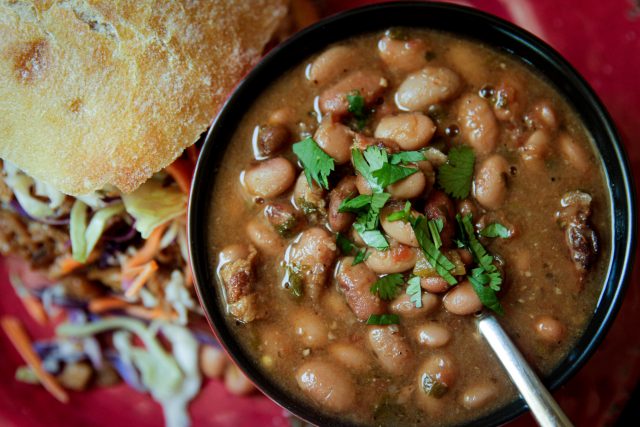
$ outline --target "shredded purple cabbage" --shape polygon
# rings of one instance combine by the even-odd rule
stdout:
[[[84,352],[91,363],[96,370],[102,369],[103,365],[103,357],[100,345],[98,341],[95,337],[92,336],[84,338],[82,341],[83,347]]]
[[[209,345],[214,347],[221,348],[220,344],[216,338],[210,333],[205,331],[199,330],[192,330],[192,332],[197,341],[201,344]]]
[[[35,218],[29,215],[20,204],[16,198],[15,198],[10,202],[10,206],[21,216],[27,219],[46,224],[56,226],[68,225],[70,222],[70,218],[66,215],[59,218]]]
[[[133,365],[124,361],[117,351],[113,350],[109,350],[105,352],[105,357],[112,365],[116,370],[122,379],[132,388],[140,392],[146,392],[146,387],[142,384],[139,373]]]

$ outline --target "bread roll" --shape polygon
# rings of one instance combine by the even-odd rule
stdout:
[[[207,128],[227,95],[239,79],[260,57],[266,44],[287,13],[286,0],[193,0],[159,1],[144,0],[44,1],[39,0],[23,1],[0,0],[0,158],[11,161],[30,175],[70,195],[83,195],[112,184],[123,192],[133,191],[153,174],[169,164]]]

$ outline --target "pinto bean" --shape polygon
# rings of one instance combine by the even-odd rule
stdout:
[[[427,116],[417,111],[412,113],[402,113],[395,116],[386,116],[378,123],[374,134],[375,138],[389,139],[394,141],[399,145],[402,150],[417,150],[426,146],[434,135],[436,127],[431,119]]]
[[[494,210],[500,208],[504,202],[507,196],[507,178],[509,170],[509,164],[500,154],[494,154],[483,161],[480,165],[475,175],[473,190],[476,199],[484,208]]]
[[[457,211],[461,216],[465,216],[469,214],[476,218],[478,214],[478,210],[475,203],[470,199],[465,199],[458,202]]]
[[[440,103],[452,99],[458,92],[461,86],[461,81],[457,74],[448,68],[427,66],[420,70],[411,74],[402,82],[395,95],[395,100],[398,107],[404,111],[424,111],[431,105]]]
[[[551,152],[551,139],[549,133],[545,130],[541,129],[533,132],[527,139],[520,149],[522,157],[525,162],[543,161]]]
[[[421,171],[419,171],[407,177],[388,186],[386,189],[391,195],[391,196],[397,200],[410,199],[418,197],[424,193],[427,184],[425,176]]]
[[[377,280],[377,277],[366,264],[362,263],[356,265],[352,265],[354,257],[344,257],[340,263],[337,273],[338,284],[344,293],[347,303],[353,312],[359,320],[365,321],[373,314],[382,314],[385,310],[385,304],[375,295],[370,292],[371,285]]]
[[[389,373],[395,375],[401,375],[411,368],[413,360],[413,354],[405,339],[401,334],[397,325],[391,325],[387,326],[373,326],[369,328],[368,337],[370,346],[376,355],[381,366]]]
[[[415,266],[416,260],[416,249],[412,247],[401,244],[397,244],[384,251],[380,251],[375,249],[370,249],[370,254],[365,263],[371,270],[378,274],[387,274],[403,272],[411,269]]]
[[[460,127],[463,142],[469,145],[479,154],[484,155],[492,153],[496,147],[499,131],[496,119],[491,107],[486,100],[475,94],[467,94],[458,102],[458,120]]]
[[[347,198],[356,196],[358,192],[356,185],[356,176],[347,176],[343,178],[329,194],[329,201],[328,220],[332,230],[335,232],[343,232],[351,226],[355,218],[355,214],[346,212],[341,213],[338,210],[342,202]]]
[[[492,401],[494,400],[498,393],[497,387],[489,383],[478,383],[480,384],[475,384],[468,387],[462,392],[461,403],[466,409],[473,410],[481,409],[486,406]]]
[[[426,55],[428,47],[424,40],[420,39],[400,40],[391,38],[385,35],[378,41],[378,51],[381,59],[391,70],[401,72],[412,72],[426,65]]]
[[[296,119],[296,115],[294,110],[290,107],[283,107],[274,111],[270,115],[268,121],[268,125],[285,126],[290,132],[293,130],[292,128]]]
[[[256,142],[259,155],[263,157],[269,157],[285,148],[291,141],[291,133],[285,125],[274,124],[272,125],[266,125],[259,128]]]
[[[534,329],[538,337],[543,341],[549,344],[557,344],[561,342],[565,336],[566,332],[566,328],[564,324],[558,320],[548,315],[543,315],[536,318],[534,324]]]
[[[561,155],[566,162],[580,173],[585,174],[591,170],[591,165],[589,161],[589,156],[586,150],[571,137],[567,134],[563,132],[558,138],[557,142]]]
[[[259,250],[259,251],[271,256],[281,255],[285,248],[285,242],[279,234],[272,228],[261,220],[256,218],[249,222],[246,227],[246,233],[251,241]]]
[[[397,207],[388,206],[382,209],[380,217],[380,223],[385,233],[395,240],[403,244],[414,247],[420,247],[416,239],[415,234],[411,225],[409,222],[401,221],[400,220],[392,222],[388,220],[388,216],[397,211],[402,210]],[[412,211],[412,216],[417,216],[418,212]]]
[[[410,296],[405,293],[403,293],[390,302],[390,311],[393,313],[404,317],[411,318],[423,317],[433,312],[439,306],[439,298],[433,294],[427,293],[422,293],[422,307],[418,308],[414,305],[416,304],[410,300]]]
[[[304,363],[296,372],[296,381],[301,390],[305,393],[320,406],[334,412],[343,412],[352,408],[356,401],[356,393],[355,386],[348,372],[337,365],[322,361],[316,360]]]
[[[443,192],[438,190],[431,193],[425,205],[425,214],[427,218],[431,220],[436,219],[441,219],[443,222],[443,228],[440,234],[443,246],[445,249],[451,246],[455,232],[454,218],[455,212],[453,203],[449,197]]]
[[[435,322],[427,322],[418,327],[416,331],[416,338],[417,342],[428,347],[435,348],[446,346],[451,338],[451,332],[445,327]]]
[[[243,178],[243,182],[248,192],[253,195],[265,198],[271,198],[279,196],[287,190],[293,183],[295,179],[295,170],[292,164],[284,158],[280,157],[276,157],[259,163],[245,172]]]
[[[290,322],[293,327],[294,332],[303,345],[312,348],[324,347],[328,341],[328,331],[322,319],[310,310],[301,308],[294,311],[291,315],[291,320]]]
[[[518,79],[511,77],[503,77],[496,87],[494,92],[495,100],[493,107],[494,113],[497,119],[501,121],[520,121],[524,106],[522,102],[522,98],[524,91],[523,85]]]
[[[366,371],[370,369],[370,356],[354,344],[341,342],[331,344],[328,348],[328,353],[335,359],[350,370],[359,371]]]
[[[452,43],[448,48],[444,54],[444,58],[461,77],[465,81],[476,87],[480,87],[490,78],[489,69],[487,66],[487,57],[482,50],[477,49],[477,47],[463,43]]]
[[[291,237],[299,226],[299,218],[297,217],[295,209],[290,204],[278,203],[268,203],[265,207],[263,212],[267,220],[278,234],[284,237]]]
[[[527,114],[525,120],[529,125],[535,129],[544,129],[550,132],[552,132],[558,128],[558,121],[555,110],[550,101],[542,100],[537,102]]]
[[[325,211],[326,203],[324,199],[326,193],[324,189],[315,183],[309,184],[304,173],[301,173],[298,178],[295,184],[293,194],[293,199],[294,205],[297,209],[301,210],[306,214],[316,213],[317,212],[322,213]]]
[[[431,393],[429,386],[435,382],[445,386],[449,389],[454,385],[457,378],[457,370],[451,358],[444,354],[434,354],[429,357],[420,367],[418,371],[419,381],[419,388],[427,394]]]
[[[444,307],[448,312],[459,315],[469,315],[477,312],[482,309],[482,304],[478,296],[472,286],[467,280],[453,287],[443,298],[443,303]]]
[[[360,70],[351,73],[335,84],[323,92],[320,96],[319,104],[322,114],[332,113],[338,116],[345,115],[348,111],[349,104],[346,96],[353,91],[358,91],[363,98],[366,105],[374,103],[384,92],[388,84],[387,80],[379,73],[375,71]]]
[[[335,46],[328,49],[321,54],[307,67],[306,74],[307,79],[318,85],[324,85],[334,80],[340,75],[357,68],[361,62],[361,58],[352,47],[344,46]]]
[[[434,294],[446,292],[451,286],[445,279],[437,275],[432,276],[424,277],[420,278],[420,284],[422,288],[431,293],[436,293]]]
[[[291,246],[289,254],[289,263],[301,272],[302,277],[306,290],[313,300],[317,300],[327,281],[331,273],[331,267],[336,257],[337,249],[333,236],[324,229],[317,227],[313,227],[302,232],[298,240]]]
[[[330,118],[326,118],[321,123],[314,136],[315,140],[322,150],[333,158],[337,164],[343,164],[349,162],[351,158],[351,146],[353,142],[354,132],[346,126],[340,123],[332,122]]]

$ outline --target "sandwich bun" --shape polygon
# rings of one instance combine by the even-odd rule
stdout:
[[[287,13],[287,0],[252,0],[248,1],[208,0],[153,1],[147,0],[43,1],[39,0],[23,1],[0,0],[0,158],[8,160],[30,175],[69,195],[79,196],[113,185],[124,193],[133,191],[153,174],[168,165],[205,131],[231,89],[256,61]]]

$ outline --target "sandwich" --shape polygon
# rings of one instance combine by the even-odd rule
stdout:
[[[92,384],[108,384],[121,379],[136,389],[148,392],[163,406],[167,426],[189,425],[187,406],[200,389],[202,374],[198,367],[201,345],[215,342],[207,334],[194,293],[186,243],[186,207],[192,172],[198,155],[198,143],[232,88],[268,48],[302,23],[294,21],[301,2],[281,0],[215,1],[39,1],[0,0],[0,254],[24,259],[29,267],[42,273],[38,283],[29,283],[14,271],[10,280],[30,315],[39,322],[56,325],[56,335],[43,342],[30,342],[21,321],[4,315],[1,325],[27,363],[16,370],[16,379],[41,384],[59,400],[68,401],[67,389],[83,389]]]

